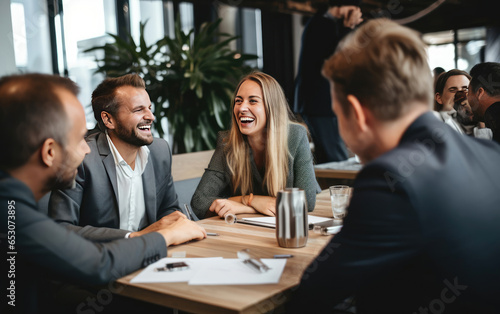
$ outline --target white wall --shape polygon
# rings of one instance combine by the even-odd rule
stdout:
[[[0,76],[17,73],[17,70],[15,60],[12,26],[10,5],[10,1],[0,1],[0,61]]]

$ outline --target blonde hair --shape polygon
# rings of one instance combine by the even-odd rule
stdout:
[[[267,120],[265,128],[266,139],[265,148],[265,172],[263,185],[267,187],[267,191],[270,196],[276,197],[279,190],[285,188],[288,172],[288,128],[290,123],[293,123],[293,115],[289,108],[286,98],[282,89],[278,82],[273,77],[261,72],[252,72],[241,80],[236,89],[234,95],[231,108],[234,112],[235,100],[236,96],[242,83],[248,80],[255,82],[261,87]],[[226,146],[226,157],[229,169],[231,173],[231,179],[233,186],[233,194],[239,187],[243,197],[253,192],[250,153],[250,148],[245,136],[240,132],[236,118],[233,111],[232,118],[232,122],[228,142]]]
[[[370,20],[349,35],[340,44],[335,54],[326,61],[323,67],[323,75],[334,84],[334,92],[345,115],[349,117],[350,111],[346,98],[350,94],[356,96],[365,107],[369,108],[376,118],[382,121],[389,121],[394,120],[404,115],[417,103],[426,103],[431,110],[433,95],[433,81],[430,68],[427,61],[426,46],[419,33],[415,31],[384,18]]]

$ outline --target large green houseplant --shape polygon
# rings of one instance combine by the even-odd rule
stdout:
[[[215,148],[217,131],[228,128],[230,121],[230,105],[232,94],[240,77],[252,69],[245,65],[245,61],[257,58],[253,55],[242,54],[230,49],[228,44],[237,38],[217,32],[221,19],[203,24],[197,32],[192,30],[187,33],[182,32],[179,17],[175,23],[175,34],[173,38],[165,37],[148,46],[144,39],[145,23],[140,24],[140,39],[138,45],[129,34],[128,41],[110,33],[115,42],[85,50],[87,51],[104,50],[104,57],[98,60],[98,71],[111,78],[129,73],[137,73],[144,78],[154,109],[156,120],[154,124],[157,131],[162,138],[165,134],[162,124],[162,119],[167,118],[169,131],[173,138],[173,153],[181,153],[211,149]]]

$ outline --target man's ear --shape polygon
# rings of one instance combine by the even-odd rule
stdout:
[[[112,116],[112,115],[105,111],[101,111],[101,118],[103,122],[106,127],[106,128],[110,129],[114,129],[115,127],[114,119]]]
[[[479,100],[480,99],[485,95],[486,95],[486,92],[483,87],[479,87],[476,93],[474,94],[476,94],[476,98]]]
[[[440,93],[436,93],[435,96],[435,98],[436,102],[442,105],[443,104],[442,99]]]
[[[43,143],[40,149],[40,153],[42,162],[44,164],[48,167],[52,167],[57,156],[60,150],[60,146],[58,144],[54,139],[50,138],[47,138]]]
[[[360,130],[364,132],[364,131],[368,130],[367,117],[368,117],[366,113],[365,112],[366,109],[362,106],[357,97],[353,95],[347,95],[347,100],[351,106],[352,112],[354,116],[354,121],[356,125]]]

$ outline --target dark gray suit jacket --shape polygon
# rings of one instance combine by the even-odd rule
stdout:
[[[412,123],[402,137],[398,146],[365,165],[356,178],[352,197],[342,230],[337,234],[305,271],[300,285],[290,303],[287,313],[305,313],[313,307],[315,313],[330,313],[334,304],[352,294],[356,296],[357,313],[500,313],[500,209],[500,146],[493,141],[476,139],[458,133],[437,119],[430,112],[421,116]]]
[[[57,304],[51,304],[51,292],[48,283],[53,280],[74,283],[81,285],[100,285],[121,277],[160,259],[167,255],[167,248],[164,239],[159,233],[153,232],[140,237],[118,240],[106,243],[94,243],[57,224],[47,216],[37,211],[35,199],[30,189],[22,182],[0,171],[0,203],[2,204],[0,213],[0,257],[4,262],[9,258],[14,259],[15,274],[8,279],[7,268],[1,268],[5,271],[3,275],[6,280],[14,281],[16,300],[16,308],[10,307],[8,312],[14,310],[18,313],[57,312],[54,308]],[[6,238],[9,230],[14,231],[9,233],[13,241],[9,247]],[[3,306],[7,304],[6,293],[2,293],[1,302]],[[2,279],[2,287],[7,288],[7,286]],[[7,254],[14,251],[18,254]]]
[[[52,191],[49,203],[49,216],[86,238],[98,241],[108,241],[124,237],[129,231],[119,229],[120,221],[117,194],[117,183],[116,166],[105,133],[100,132],[91,135],[86,139],[91,151],[84,159],[83,163],[79,166],[76,180],[77,184],[74,189]],[[166,140],[155,138],[152,144],[148,146],[150,152],[145,170],[142,176],[146,211],[147,225],[155,222],[162,217],[180,209],[171,174],[171,152]]]

